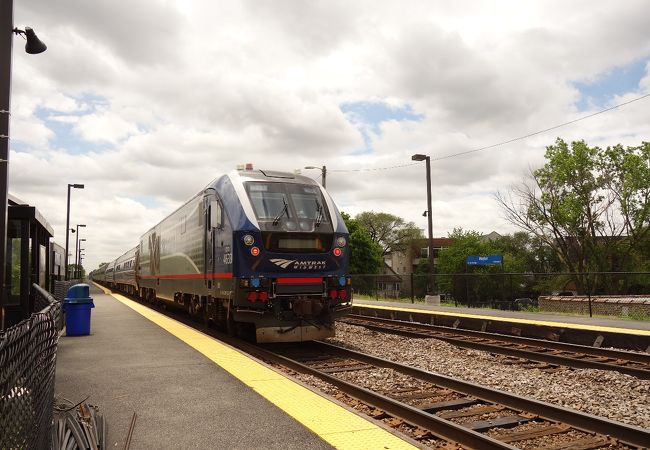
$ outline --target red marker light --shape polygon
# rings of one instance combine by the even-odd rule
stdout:
[[[260,249],[257,247],[252,247],[250,251],[253,256],[258,256],[260,253]]]
[[[248,293],[247,298],[249,301],[254,302],[258,299],[258,293],[253,291]]]
[[[341,256],[342,252],[342,250],[338,247],[333,250],[333,252],[334,256],[338,257]]]
[[[259,293],[259,300],[263,302],[269,301],[268,300],[268,293],[264,291],[260,292]]]

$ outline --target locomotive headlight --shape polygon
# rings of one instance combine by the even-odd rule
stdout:
[[[345,237],[341,236],[336,239],[336,245],[339,247],[345,247],[347,242],[346,241]]]
[[[252,235],[248,234],[246,235],[244,235],[243,240],[244,244],[248,246],[251,246],[254,242],[254,238]]]

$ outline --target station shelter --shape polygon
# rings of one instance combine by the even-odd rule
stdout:
[[[5,281],[5,295],[0,300],[0,329],[5,329],[29,317],[35,310],[35,294],[31,284],[37,284],[46,291],[50,285],[50,273],[51,260],[50,241],[53,236],[53,229],[37,209],[9,194],[8,201],[8,212]]]

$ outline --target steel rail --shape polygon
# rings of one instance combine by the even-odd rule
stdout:
[[[616,371],[635,376],[642,379],[650,379],[650,355],[616,350],[604,349],[530,338],[516,337],[500,334],[438,326],[389,319],[364,316],[348,316],[338,320],[345,323],[363,326],[376,331],[391,332],[412,337],[440,339],[458,346],[553,364],[562,365],[577,368],[583,368]],[[506,342],[512,344],[560,351],[576,354],[581,356],[606,358],[614,360],[648,365],[649,368],[636,367],[591,360],[575,357],[535,351],[512,347],[505,347],[497,344],[463,339],[464,336],[492,341]],[[411,329],[386,328],[380,325],[386,325],[396,327],[406,327]],[[455,335],[460,337],[449,336],[449,334]]]
[[[339,379],[333,376],[309,367],[296,361],[254,344],[206,327],[200,327],[202,331],[228,344],[260,359],[282,366],[287,367],[297,372],[309,374],[318,377],[335,386],[342,391],[364,403],[374,406],[395,417],[401,418],[407,422],[430,431],[436,437],[459,443],[470,449],[484,450],[517,450],[513,446],[423,411],[419,409]],[[157,308],[153,308],[187,325],[198,328],[198,324],[185,315],[174,313],[168,310],[161,311]],[[133,431],[129,430],[129,436]],[[135,419],[135,412],[132,424]]]
[[[541,418],[566,424],[584,432],[608,436],[630,446],[646,448],[650,439],[650,430],[581,412],[552,405],[538,400],[511,394],[394,362],[322,342],[318,341],[313,343],[340,356],[352,358],[378,366],[395,370],[406,375],[486,401],[500,404],[516,410],[526,411]],[[284,356],[250,343],[201,327],[209,334],[243,351],[296,371],[313,375],[326,381],[352,396],[365,403],[373,405],[389,414],[426,429],[438,437],[456,442],[469,448],[484,449],[513,449],[517,448],[413,407],[342,380]],[[177,320],[189,325],[191,321],[185,316],[174,315]]]
[[[416,408],[367,389],[342,380],[272,351],[247,343],[239,341],[229,341],[234,345],[250,354],[282,366],[288,367],[297,372],[313,375],[335,386],[344,392],[360,401],[378,408],[395,417],[399,417],[409,423],[428,430],[437,437],[458,443],[472,449],[514,449],[518,448],[500,441]]]
[[[567,408],[560,407],[531,398],[516,395],[412,367],[381,358],[318,341],[317,344],[327,351],[381,367],[393,369],[401,373],[487,401],[501,404],[511,408],[526,411],[551,421],[561,422],[586,432],[604,434],[631,446],[642,447],[647,447],[650,442],[650,430]]]

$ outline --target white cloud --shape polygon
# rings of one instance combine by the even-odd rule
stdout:
[[[429,2],[316,1],[228,2],[144,0],[125,7],[122,3],[104,0],[89,3],[36,1],[15,3],[15,26],[32,26],[49,49],[41,55],[26,55],[16,45],[13,57],[12,142],[16,143],[10,164],[10,192],[37,206],[54,227],[57,242],[64,243],[67,183],[85,183],[86,189],[72,192],[72,223],[85,223],[87,263],[91,268],[135,245],[138,236],[217,176],[245,162],[272,169],[289,171],[309,165],[328,166],[328,187],[341,209],[353,214],[366,210],[385,211],[402,216],[425,228],[426,193],[424,164],[382,170],[340,171],[409,165],[414,152],[432,155],[435,235],[445,235],[455,227],[485,231],[512,231],[502,219],[491,196],[543,162],[544,149],[558,137],[584,139],[591,145],[637,144],[650,138],[650,99],[525,140],[460,157],[438,160],[442,156],[468,151],[531,133],[579,117],[576,105],[580,95],[573,82],[598,79],[599,74],[650,56],[645,1],[599,2]],[[364,153],[363,136],[338,107],[350,102],[380,102],[401,107],[409,105],[422,121],[387,121],[380,124],[381,134],[370,133],[373,153]],[[648,69],[638,91],[612,98],[612,105],[637,97],[650,89]],[[78,155],[53,147],[55,142],[72,142]],[[316,178],[318,171],[302,171]]]

